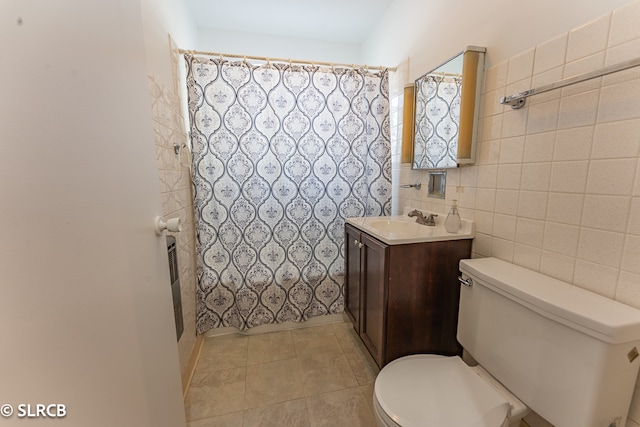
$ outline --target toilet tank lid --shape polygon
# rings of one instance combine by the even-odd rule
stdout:
[[[465,259],[460,261],[460,272],[479,281],[503,295],[551,319],[588,334],[605,342],[616,344],[640,340],[640,310],[573,285],[511,263],[494,258]]]

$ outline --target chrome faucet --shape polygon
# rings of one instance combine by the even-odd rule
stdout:
[[[435,217],[437,217],[437,214],[429,214],[427,218],[425,218],[422,212],[416,209],[408,213],[409,218],[410,217],[416,217],[416,223],[429,226],[435,226]]]
[[[439,216],[436,214],[429,214],[425,222],[427,226],[434,226],[436,225],[435,221],[435,217]]]

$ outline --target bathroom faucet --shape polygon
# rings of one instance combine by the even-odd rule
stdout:
[[[430,226],[435,226],[435,217],[437,217],[437,214],[429,214],[427,218],[425,218],[422,212],[416,209],[412,210],[414,211],[409,212],[408,216],[411,217],[416,217],[416,222],[419,224]]]

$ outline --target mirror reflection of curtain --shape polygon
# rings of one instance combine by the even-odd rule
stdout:
[[[418,81],[417,87],[415,112],[416,116],[414,154],[414,168],[455,168],[457,164],[457,147],[460,113],[460,106],[462,81],[461,77],[456,77],[432,75],[428,75]]]
[[[391,204],[388,71],[376,73],[339,68],[327,69],[311,66],[268,64],[257,66],[241,61],[236,62],[185,55],[193,151],[193,177],[196,217],[198,278],[197,329],[199,334],[213,327],[232,326],[242,330],[263,324],[305,320],[315,316],[342,312],[344,307],[343,292],[344,265],[343,248],[345,217],[389,215]]]

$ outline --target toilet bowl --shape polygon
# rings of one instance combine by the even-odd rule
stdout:
[[[373,403],[376,420],[379,427],[505,427],[518,426],[522,418],[529,412],[527,407],[480,367],[470,367],[458,356],[450,357],[428,354],[419,354],[397,359],[383,368],[375,381]]]

